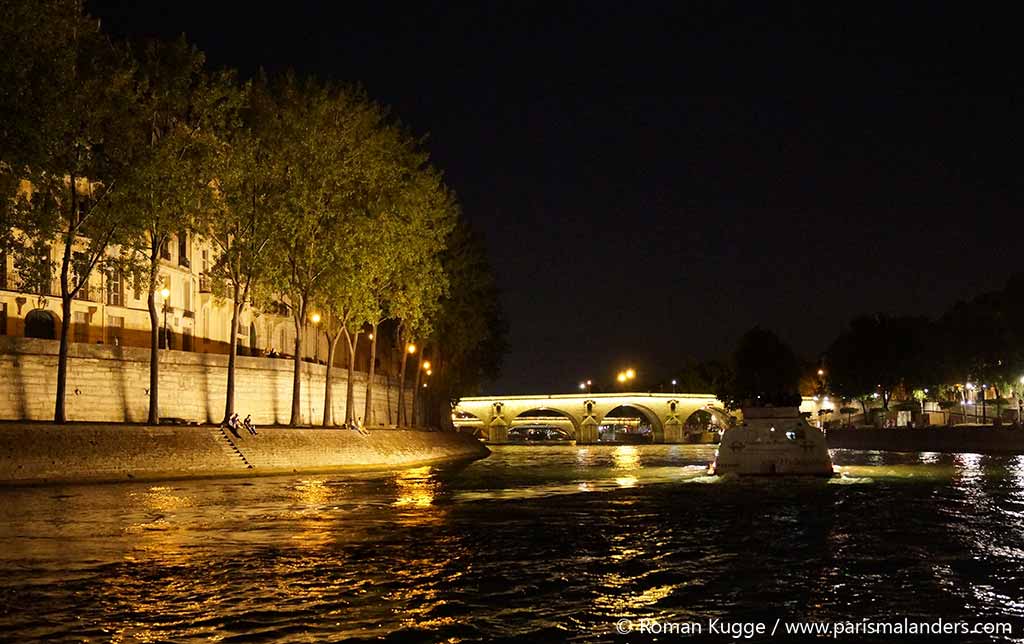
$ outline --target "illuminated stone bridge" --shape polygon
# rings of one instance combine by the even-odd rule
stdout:
[[[508,431],[514,427],[536,425],[554,426],[562,430],[579,443],[596,443],[598,439],[598,426],[629,416],[642,418],[651,427],[653,443],[687,443],[685,428],[689,420],[700,411],[708,412],[716,424],[724,428],[730,425],[733,416],[715,396],[710,394],[638,393],[608,393],[604,394],[566,394],[527,396],[468,397],[461,399],[454,411],[454,422],[460,431],[471,432],[491,442],[498,443],[508,440]],[[800,410],[816,414],[820,404],[810,398],[805,398]]]

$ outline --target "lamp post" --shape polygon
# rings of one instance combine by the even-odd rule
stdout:
[[[314,325],[314,361],[319,364],[318,356],[319,340],[319,324],[321,320],[321,317],[319,313],[312,313],[311,320]]]
[[[168,302],[170,294],[170,290],[166,287],[161,289],[160,293],[163,300],[163,341],[165,349],[169,349],[169,342],[167,324]]]
[[[677,381],[676,379],[672,379],[671,382],[672,388],[673,393],[676,393]]]

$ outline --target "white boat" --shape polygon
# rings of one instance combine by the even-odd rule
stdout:
[[[829,476],[833,475],[833,467],[822,430],[810,425],[795,406],[775,408],[743,408],[743,423],[725,430],[709,473],[721,475],[729,474],[750,475],[806,475]]]

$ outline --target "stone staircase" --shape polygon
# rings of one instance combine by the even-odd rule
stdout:
[[[211,430],[211,434],[222,450],[231,460],[238,459],[248,469],[254,469],[253,465],[239,448],[227,430],[222,426]]]

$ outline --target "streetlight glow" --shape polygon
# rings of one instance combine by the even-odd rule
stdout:
[[[170,294],[170,290],[165,287],[161,289],[160,294],[164,300],[168,299]]]
[[[416,345],[412,343],[407,344],[407,350],[409,354],[414,354],[416,351]]]
[[[579,384],[579,389],[581,390],[585,390],[586,388],[586,383],[582,382],[580,383]]]
[[[635,378],[636,374],[635,370],[631,368],[630,368],[626,370],[625,375],[627,379],[631,379]]]
[[[315,324],[319,324],[320,320],[321,322],[321,317],[319,313],[314,313],[311,317],[311,321]]]
[[[423,364],[423,369],[429,372],[431,369],[431,363],[428,361],[424,361]]]

